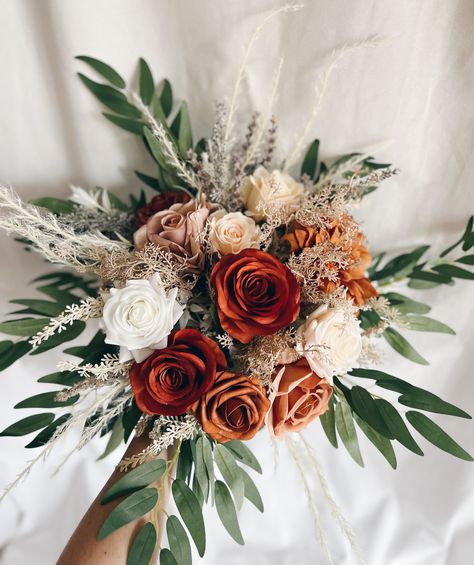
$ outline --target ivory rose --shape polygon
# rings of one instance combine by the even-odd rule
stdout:
[[[245,375],[237,374],[227,371],[219,372],[213,386],[193,408],[204,431],[214,439],[222,443],[235,439],[242,440],[250,440],[263,425],[264,419],[270,405],[264,390],[256,379],[252,379]]]
[[[332,388],[327,382],[316,375],[311,369],[307,361],[303,358],[291,364],[278,367],[273,380],[274,393],[270,399],[272,403],[271,408],[266,417],[266,424],[271,434],[279,438],[283,437],[288,432],[294,432],[302,429],[327,410],[332,393]]]
[[[297,182],[290,176],[277,170],[270,172],[266,170],[263,166],[259,166],[252,175],[245,178],[241,193],[241,199],[246,209],[252,216],[257,221],[265,219],[265,215],[260,206],[266,206],[274,204],[286,205],[292,209],[297,209],[301,201],[304,194],[304,187],[302,183]]]
[[[268,253],[254,249],[246,249],[237,254],[224,255],[216,264],[211,273],[211,284],[215,290],[218,316],[223,329],[231,336],[243,343],[249,343],[255,336],[272,334],[290,324],[297,318],[300,308],[300,291],[296,278],[290,270],[277,259]]]
[[[151,242],[159,248],[168,250],[173,254],[186,260],[188,273],[198,274],[204,267],[204,255],[198,237],[202,233],[211,209],[206,205],[198,205],[195,200],[184,203],[178,203],[171,205],[169,209],[163,210],[151,216],[145,225],[139,228],[134,235],[134,244],[139,251],[144,248],[147,242]]]
[[[226,210],[219,210],[211,215],[209,219],[210,228],[209,239],[213,250],[222,256],[231,253],[235,254],[247,248],[259,248],[260,231],[253,219],[239,212],[228,213]]]
[[[105,342],[120,346],[120,360],[124,361],[133,358],[137,361],[143,361],[152,351],[166,346],[168,336],[183,313],[184,308],[177,300],[178,289],[173,289],[167,292],[163,288],[158,274],[147,280],[129,280],[123,288],[111,288],[110,297],[106,300],[103,311],[103,321],[106,335]]]
[[[168,415],[173,416],[183,414],[213,386],[217,370],[223,370],[226,366],[226,358],[215,342],[194,329],[183,329],[175,332],[171,335],[167,347],[154,352],[142,363],[134,363],[130,370],[130,381],[138,408],[144,413],[152,415]]]
[[[362,347],[361,332],[358,320],[355,315],[349,314],[340,308],[330,308],[326,305],[322,305],[311,314],[297,331],[300,342],[296,350],[303,354],[312,370],[319,376],[325,379],[332,384],[334,375],[344,374],[356,366]]]

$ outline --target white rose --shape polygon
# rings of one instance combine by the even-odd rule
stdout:
[[[266,215],[261,211],[261,206],[268,206],[274,204],[286,205],[296,210],[301,201],[304,194],[304,187],[302,183],[297,182],[290,176],[277,170],[270,172],[260,165],[252,175],[245,178],[241,193],[241,199],[248,212],[258,221],[264,219]]]
[[[120,346],[120,360],[124,361],[133,358],[138,362],[142,362],[154,350],[166,347],[168,336],[185,309],[177,301],[178,289],[173,289],[165,293],[160,278],[157,274],[148,280],[129,280],[123,288],[112,288],[103,309],[103,322],[106,332],[106,343]]]
[[[333,308],[323,305],[314,311],[297,331],[300,341],[297,350],[304,355],[313,371],[320,377],[325,379],[332,385],[334,375],[342,375],[354,368],[360,355],[362,346],[361,332],[358,319],[354,316],[348,317],[347,313],[340,309]]]
[[[260,231],[253,219],[239,212],[228,213],[224,210],[219,210],[211,215],[209,219],[210,225],[210,231],[209,238],[213,251],[217,252],[221,255],[225,255],[231,253],[235,254],[247,248],[259,248]]]

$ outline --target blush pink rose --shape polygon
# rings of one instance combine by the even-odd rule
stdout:
[[[211,209],[205,205],[199,207],[194,199],[188,202],[172,204],[169,209],[160,211],[150,217],[146,224],[140,227],[134,234],[134,244],[138,250],[142,250],[149,241],[161,249],[169,250],[173,254],[180,258],[185,258],[187,262],[187,272],[197,274],[203,270],[205,257],[198,238],[202,233]]]
[[[278,438],[284,437],[287,432],[295,432],[303,429],[312,421],[327,411],[332,393],[332,388],[325,380],[320,378],[313,372],[304,357],[291,364],[278,367],[273,379],[274,391],[270,398],[272,405],[266,417],[266,424],[271,434]]]

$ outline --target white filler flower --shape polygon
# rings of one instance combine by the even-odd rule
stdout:
[[[333,376],[345,374],[357,365],[357,361],[361,353],[362,344],[361,333],[358,319],[344,310],[323,305],[316,309],[307,319],[297,332],[300,340],[297,350],[305,356],[311,368],[319,377],[324,378],[333,385]]]
[[[104,305],[103,320],[106,332],[106,343],[120,346],[120,361],[123,362],[133,357],[137,362],[141,362],[149,356],[153,350],[166,347],[167,339],[173,328],[183,313],[184,309],[177,300],[178,289],[173,289],[167,292],[163,289],[159,275],[155,274],[150,280],[129,280],[123,288],[110,290],[110,296]]]

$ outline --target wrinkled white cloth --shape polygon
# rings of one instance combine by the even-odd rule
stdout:
[[[283,156],[292,148],[311,111],[315,79],[335,48],[377,34],[391,36],[381,47],[357,52],[341,63],[331,80],[310,136],[321,138],[321,156],[326,160],[351,151],[371,151],[381,162],[392,162],[402,173],[372,194],[357,212],[375,251],[432,242],[435,252],[458,237],[474,207],[474,107],[474,5],[470,0],[444,1],[307,0],[305,10],[277,17],[262,32],[251,55],[240,99],[239,125],[249,119],[248,109],[265,109],[278,59],[285,58],[276,109]],[[69,182],[89,189],[101,185],[124,195],[141,187],[132,170],[154,171],[138,139],[107,122],[99,113],[103,110],[74,75],[86,67],[72,57],[85,53],[110,63],[128,79],[136,79],[136,60],[144,55],[158,78],[169,77],[177,96],[188,99],[196,137],[210,133],[214,102],[230,95],[245,45],[258,22],[282,3],[274,0],[242,1],[192,0],[41,0],[0,0],[0,77],[0,181],[12,184],[25,199],[47,195],[67,197]],[[372,445],[360,437],[366,469],[358,468],[343,449],[332,449],[316,422],[305,434],[315,447],[334,496],[357,531],[360,545],[369,565],[464,565],[471,561],[474,518],[474,474],[472,465],[444,454],[420,439],[425,458],[397,448],[399,468],[393,472]],[[73,437],[44,464],[40,463],[0,507],[0,561],[1,565],[53,564],[73,529],[111,471],[119,453],[97,463],[104,442],[95,442],[73,456],[55,478],[49,476],[74,444]],[[240,518],[246,546],[235,545],[212,512],[207,512],[208,546],[205,565],[253,563],[279,565],[311,565],[324,562],[296,469],[282,444],[277,469],[273,472],[273,449],[265,431],[252,444],[266,472],[257,482],[266,506],[264,516],[246,504]],[[474,384],[471,359],[473,283],[458,281],[454,287],[415,293],[433,305],[432,315],[456,328],[457,337],[410,333],[411,341],[430,362],[430,367],[416,366],[387,350],[385,368],[428,389],[474,413]],[[58,350],[42,356],[25,358],[1,375],[0,425],[2,429],[21,416],[12,406],[24,397],[49,389],[35,379],[56,369]],[[27,281],[49,269],[39,256],[23,253],[20,245],[1,236],[1,314],[12,310],[11,299],[33,295]],[[0,450],[0,487],[10,482],[35,453],[22,447],[22,439],[2,438]],[[318,490],[316,494],[336,565],[355,564]],[[433,417],[467,449],[474,453],[473,422],[442,416]]]

